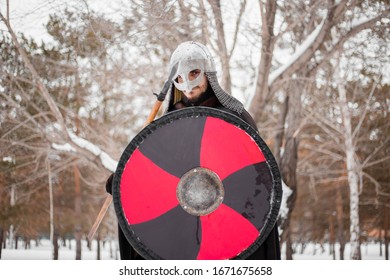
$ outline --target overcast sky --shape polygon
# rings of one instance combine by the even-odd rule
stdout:
[[[109,1],[101,0],[69,0],[65,1],[55,0],[9,0],[10,8],[9,12],[11,24],[16,33],[21,32],[28,36],[32,37],[38,41],[47,40],[50,38],[47,34],[44,25],[48,22],[49,14],[54,12],[63,10],[65,6],[74,3],[77,5],[84,6],[86,2],[87,4],[94,9],[99,8],[105,11],[109,10],[107,6],[108,1],[112,7],[114,2],[119,2],[119,0],[113,0]],[[0,0],[0,10],[4,16],[6,14],[6,0]],[[4,25],[0,23],[0,29],[3,30],[5,29]]]

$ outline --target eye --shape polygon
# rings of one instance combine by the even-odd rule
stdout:
[[[190,70],[190,74],[189,76],[194,79],[195,78],[196,78],[200,75],[201,71],[200,69],[195,69],[191,71]]]

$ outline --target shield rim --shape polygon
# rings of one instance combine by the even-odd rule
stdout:
[[[270,209],[260,235],[249,247],[232,259],[245,259],[254,253],[264,242],[276,224],[282,200],[282,190],[281,175],[276,161],[270,149],[254,128],[239,117],[229,112],[214,108],[198,106],[196,107],[184,108],[167,113],[151,123],[140,131],[131,141],[127,146],[121,156],[114,174],[112,186],[112,193],[115,211],[117,216],[118,222],[126,238],[133,248],[144,258],[148,260],[162,260],[163,258],[150,249],[145,246],[131,229],[124,214],[120,198],[120,180],[125,167],[130,157],[143,141],[147,137],[157,129],[171,122],[172,119],[176,119],[202,116],[219,118],[245,131],[255,142],[262,152],[271,173],[273,183],[271,197]]]

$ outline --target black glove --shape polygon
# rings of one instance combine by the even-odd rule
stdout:
[[[107,180],[106,183],[106,192],[110,194],[111,196],[112,194],[112,185],[114,174],[113,172]]]

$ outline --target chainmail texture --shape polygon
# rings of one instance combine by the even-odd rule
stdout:
[[[216,72],[205,72],[206,75],[208,79],[209,83],[213,90],[216,96],[222,105],[228,109],[229,109],[236,112],[241,115],[241,114],[244,110],[244,108],[243,104],[231,95],[222,89],[219,84],[217,77]]]

